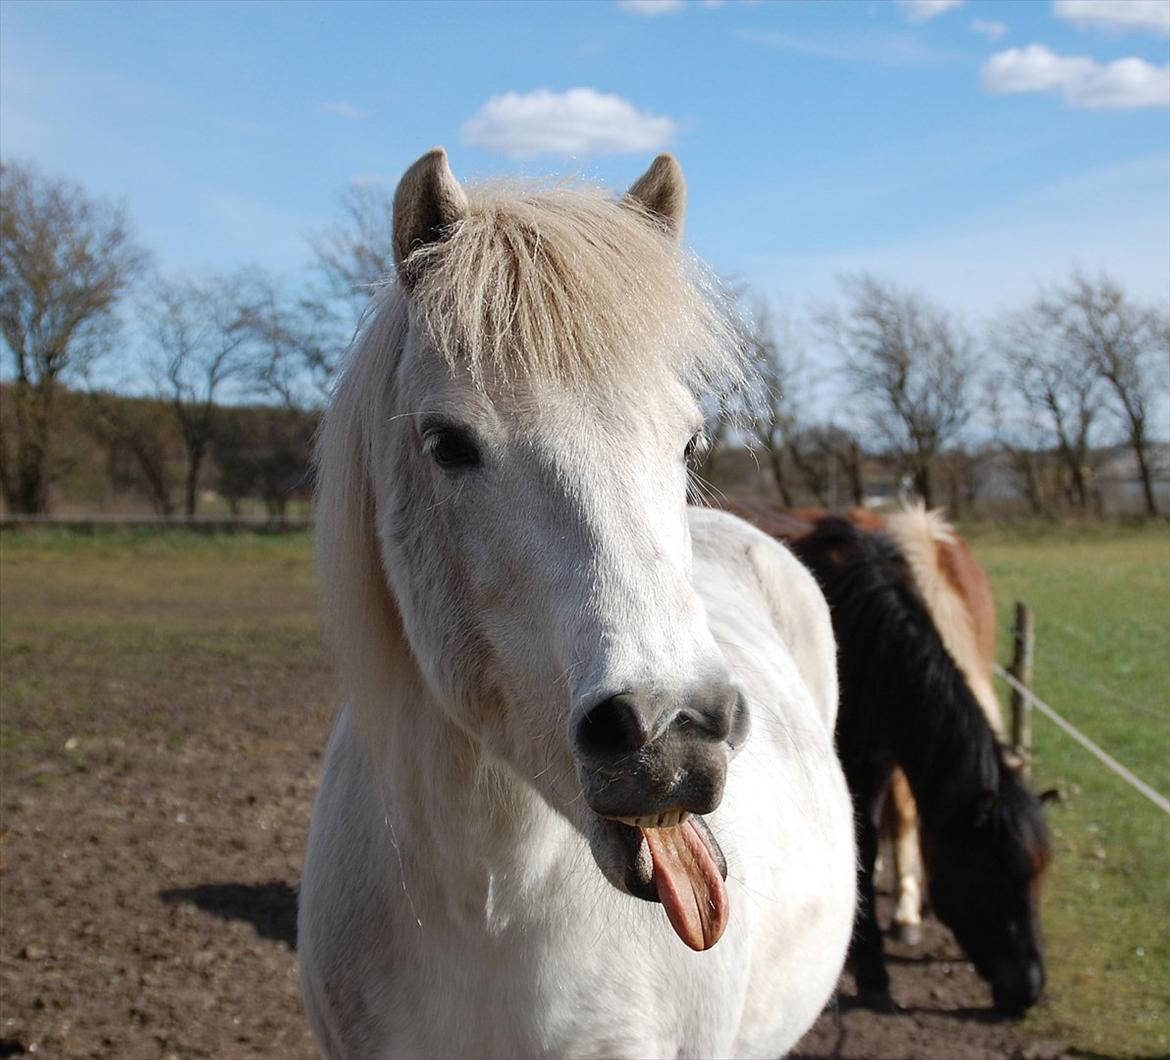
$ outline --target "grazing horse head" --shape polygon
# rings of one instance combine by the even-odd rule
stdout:
[[[341,669],[360,718],[375,726],[396,673],[392,652],[409,654],[423,686],[415,709],[431,700],[482,753],[531,785],[587,838],[599,867],[614,886],[657,901],[665,885],[692,886],[704,911],[727,873],[718,842],[699,818],[720,804],[729,758],[747,736],[747,709],[708,628],[691,576],[686,459],[702,435],[698,395],[741,376],[739,344],[720,300],[679,248],[685,187],[675,159],[663,154],[619,201],[587,188],[464,187],[455,180],[441,148],[416,161],[395,194],[393,228],[397,280],[381,291],[339,386],[321,437],[318,556]],[[675,925],[687,942],[711,944],[721,925]]]
[[[948,925],[982,977],[991,985],[995,1007],[1012,1014],[1022,1013],[1040,998],[1046,979],[1039,904],[1039,881],[1051,857],[1050,838],[1039,799],[1026,787],[1018,771],[1010,767],[998,752],[981,790],[958,811],[947,829],[923,829],[922,840],[932,903],[939,918]]]

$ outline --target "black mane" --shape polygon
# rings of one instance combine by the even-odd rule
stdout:
[[[828,517],[819,521],[811,534],[791,544],[794,551],[815,574],[829,602],[840,653],[841,706],[837,730],[839,751],[844,761],[886,760],[904,768],[923,817],[949,817],[970,807],[983,792],[999,792],[1008,770],[994,733],[957,664],[946,649],[898,546],[883,534],[862,531],[842,518]]]

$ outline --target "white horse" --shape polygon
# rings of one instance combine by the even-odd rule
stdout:
[[[736,333],[679,248],[685,187],[675,159],[661,155],[621,201],[591,189],[462,188],[438,148],[415,162],[396,190],[393,225],[398,279],[382,291],[342,376],[320,438],[317,548],[324,601],[347,700],[330,740],[301,883],[298,951],[308,1019],[325,1056],[776,1056],[788,1050],[818,1015],[839,978],[854,915],[854,850],[850,802],[832,743],[837,699],[835,649],[825,603],[812,579],[782,546],[728,514],[688,508],[686,457],[700,436],[699,397],[740,370]]]

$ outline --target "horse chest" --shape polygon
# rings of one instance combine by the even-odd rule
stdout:
[[[735,943],[717,958],[684,953],[668,929],[644,917],[645,910],[636,907],[599,910],[601,916],[582,916],[578,921],[518,923],[515,917],[497,932],[474,932],[448,925],[407,940],[368,989],[379,1002],[381,1054],[401,1056],[639,1056],[716,1055],[728,1051],[742,1005],[743,961],[734,959]],[[739,980],[742,988],[729,995],[725,985]]]

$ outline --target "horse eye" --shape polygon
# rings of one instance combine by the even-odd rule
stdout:
[[[700,430],[695,433],[688,442],[684,451],[684,459],[689,461],[699,454],[706,451],[707,443],[707,439],[704,431]]]
[[[431,455],[439,467],[448,470],[470,469],[480,466],[481,460],[479,451],[473,440],[465,431],[454,428],[444,428],[430,431],[426,437],[426,443]]]

